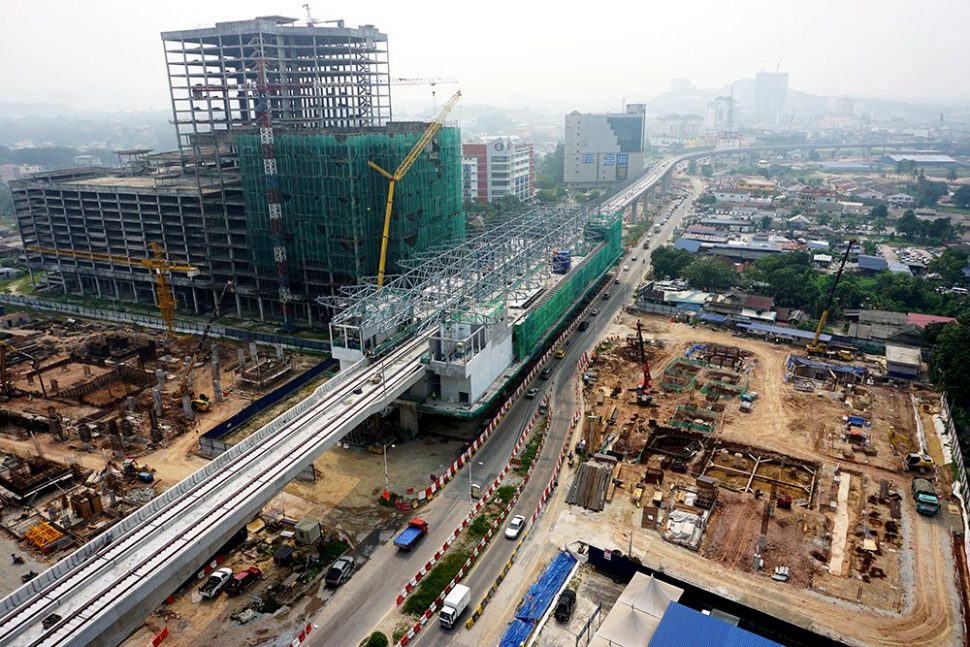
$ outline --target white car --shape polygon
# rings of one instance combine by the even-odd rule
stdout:
[[[521,515],[515,515],[508,525],[505,531],[505,537],[508,539],[515,539],[518,537],[525,525],[525,518]]]

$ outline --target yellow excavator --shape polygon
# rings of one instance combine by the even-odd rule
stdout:
[[[849,241],[841,260],[837,273],[828,293],[825,307],[821,315],[811,343],[805,347],[807,352],[810,356],[830,355],[830,351],[825,343],[820,341],[820,337],[826,323],[834,297],[836,290],[844,270],[850,251],[857,241],[853,239]],[[840,350],[835,353],[837,357],[846,361],[850,361],[854,358],[850,350]]]

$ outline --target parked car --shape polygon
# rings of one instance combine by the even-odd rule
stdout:
[[[207,580],[198,590],[202,597],[209,599],[214,598],[226,585],[233,578],[233,572],[231,568],[223,567],[212,572]]]
[[[525,392],[525,399],[533,399],[537,396],[539,392],[538,388],[533,387],[529,389]]]
[[[508,539],[515,539],[518,537],[525,525],[525,518],[521,515],[515,515],[508,525],[505,531],[505,537]]]
[[[578,330],[582,332],[588,329],[590,325],[589,321],[585,320],[584,320],[580,322],[578,326]]]
[[[262,570],[255,566],[252,566],[247,569],[239,572],[234,575],[225,586],[226,593],[231,596],[239,595],[254,584],[256,581],[262,577]]]
[[[610,292],[607,291],[602,294],[602,298],[603,300],[607,300],[611,297]]]
[[[342,556],[335,561],[328,570],[325,579],[326,585],[332,587],[337,587],[349,580],[356,566],[356,562],[353,556]]]
[[[554,616],[556,620],[563,623],[568,622],[572,615],[576,600],[576,594],[574,590],[566,588],[560,595],[554,611]]]

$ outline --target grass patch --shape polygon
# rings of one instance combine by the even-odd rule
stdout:
[[[496,494],[497,499],[501,502],[503,506],[509,503],[515,495],[516,487],[511,485],[506,485],[497,489]]]
[[[408,629],[404,628],[398,628],[393,631],[392,638],[395,645],[399,643],[400,641],[405,635]]]
[[[490,527],[490,523],[487,517],[484,514],[477,517],[469,526],[469,533],[474,536],[479,538],[484,537]]]
[[[420,583],[417,589],[405,602],[403,608],[404,613],[417,617],[421,614],[431,605],[457,573],[468,558],[470,553],[465,549],[452,549],[452,551],[436,564]]]
[[[319,550],[321,563],[328,565],[338,558],[349,549],[349,545],[345,542],[341,540],[336,540],[322,544]]]

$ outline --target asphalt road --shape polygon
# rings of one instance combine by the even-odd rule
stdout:
[[[629,271],[617,270],[620,283],[606,286],[612,297],[606,301],[600,301],[600,315],[589,319],[591,326],[587,331],[573,333],[566,356],[555,366],[551,380],[553,416],[544,448],[531,478],[510,515],[520,514],[529,519],[536,507],[547,484],[576,406],[573,378],[575,367],[583,352],[593,350],[599,338],[603,336],[614,317],[625,304],[629,303],[637,286],[649,267],[649,257],[653,250],[666,243],[674,229],[688,212],[691,199],[686,199],[674,212],[658,234],[645,236],[618,264],[618,268],[629,265]],[[507,562],[517,542],[505,539],[501,534],[491,542],[463,583],[472,589],[470,606],[461,619],[461,624],[465,621]],[[457,626],[449,632],[432,620],[411,644],[422,647],[455,646],[471,647],[475,644],[466,633],[463,626]],[[569,466],[564,466],[560,481],[560,487],[567,487],[572,474]],[[493,617],[497,610],[491,609],[492,617],[484,619],[492,623],[509,620]],[[641,243],[649,239],[648,249],[644,250]],[[544,517],[540,516],[536,523],[543,523]]]
[[[466,516],[473,503],[470,496],[467,466],[418,514],[429,523],[430,531],[411,552],[399,551],[391,541],[384,542],[350,580],[333,593],[326,605],[310,620],[320,628],[312,634],[308,644],[317,646],[356,645],[372,630],[395,605],[397,595],[425,562],[429,560]],[[534,399],[522,399],[515,404],[487,442],[473,458],[472,472],[475,484],[488,484],[505,468],[517,438],[539,403],[541,397]]]

